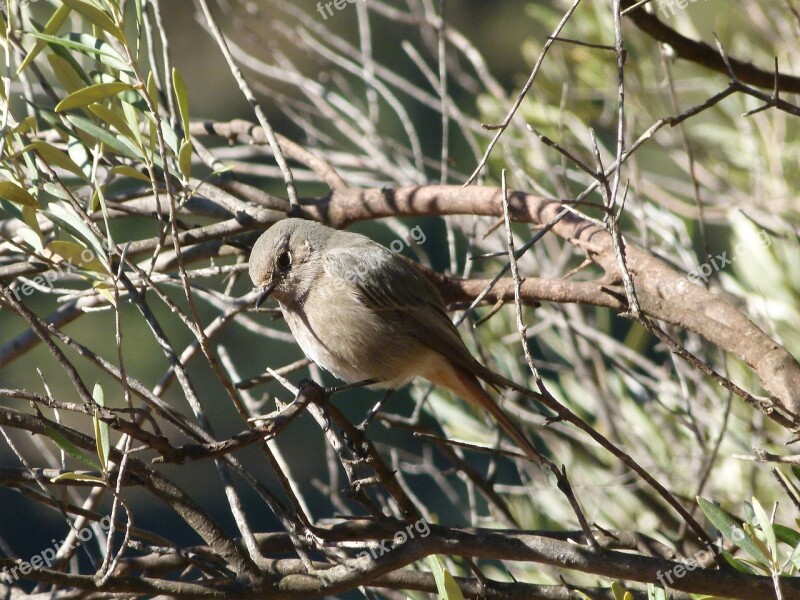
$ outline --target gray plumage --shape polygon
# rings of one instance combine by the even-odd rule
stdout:
[[[291,218],[276,223],[257,240],[250,257],[249,272],[254,285],[263,291],[258,304],[269,294],[276,299],[296,340],[307,357],[343,381],[354,382],[374,379],[380,382],[373,387],[398,388],[418,376],[450,389],[462,397],[489,411],[532,458],[539,456],[522,433],[480,385],[476,377],[503,387],[519,387],[483,366],[471,355],[447,314],[444,303],[436,287],[416,268],[384,247],[363,235],[333,229],[315,222]]]

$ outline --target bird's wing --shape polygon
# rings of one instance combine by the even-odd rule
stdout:
[[[331,276],[345,278],[353,284],[359,301],[391,322],[400,326],[412,336],[470,372],[475,373],[477,362],[466,347],[446,311],[443,300],[435,286],[416,268],[384,247],[366,238],[361,243],[330,249],[325,253],[324,270]]]

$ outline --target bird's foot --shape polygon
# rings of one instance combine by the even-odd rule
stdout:
[[[364,419],[356,428],[363,434],[382,408],[385,403],[394,392],[394,389],[388,389],[381,398],[370,410],[366,415]]]

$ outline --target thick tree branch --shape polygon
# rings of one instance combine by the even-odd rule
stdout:
[[[763,386],[791,412],[800,413],[800,365],[788,351],[768,336],[734,306],[702,287],[694,284],[663,261],[626,241],[626,260],[636,288],[642,312],[649,317],[666,322],[696,333],[749,365],[757,374]],[[468,214],[502,217],[502,194],[499,188],[474,186],[466,188],[435,185],[376,190],[348,190],[333,193],[324,199],[300,202],[301,215],[339,227],[358,221],[393,216],[422,216]],[[568,289],[574,298],[592,298],[594,304],[616,308],[624,299],[611,286],[619,284],[620,277],[609,233],[573,212],[560,217],[564,204],[548,198],[515,191],[508,200],[513,220],[543,227],[560,218],[551,228],[554,233],[580,248],[590,260],[602,267],[606,275],[603,280],[592,283],[563,283],[544,286],[534,280],[527,288],[543,288],[553,297],[565,298]],[[465,288],[475,292],[477,283],[462,284],[449,281],[443,291],[450,302],[469,295]],[[513,301],[513,286],[509,280],[502,289],[504,299]],[[500,299],[500,292],[496,290],[494,299]]]

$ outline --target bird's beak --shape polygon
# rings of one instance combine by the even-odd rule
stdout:
[[[258,309],[262,303],[266,300],[275,288],[276,284],[271,282],[270,284],[263,286],[259,289],[259,293],[256,299],[255,304],[255,308]]]

